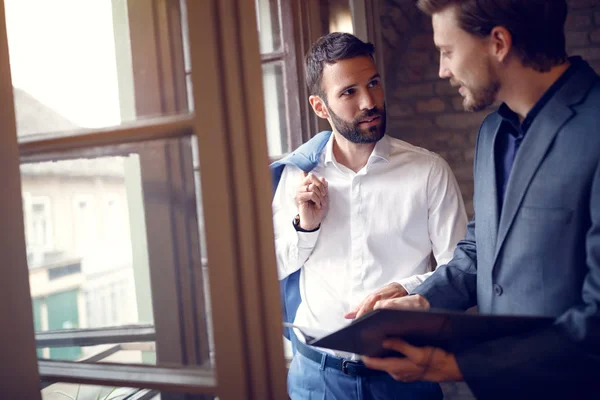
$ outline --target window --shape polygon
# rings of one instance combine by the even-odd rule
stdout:
[[[262,65],[263,67],[262,76],[268,152],[271,157],[276,157],[291,151],[302,142],[302,130],[300,126],[299,84],[296,62],[296,57],[292,16],[292,0],[255,0],[256,14]],[[184,35],[186,82],[191,88],[191,68],[189,60],[189,46]],[[186,14],[185,1],[182,0],[182,11]],[[188,26],[184,21],[183,28],[184,32],[188,32]],[[189,103],[193,105],[193,99],[189,98]]]
[[[44,196],[33,196],[28,192],[23,193],[23,207],[25,218],[26,241],[27,243],[28,253],[35,257],[42,256],[44,252],[52,250],[53,244],[52,218],[50,197]],[[27,183],[26,175],[24,178],[24,187]]]
[[[0,250],[4,265],[0,291],[11,299],[9,307],[0,308],[0,322],[12,328],[3,333],[2,368],[11,373],[1,374],[3,397],[35,399],[64,387],[64,383],[155,390],[166,400],[175,392],[231,399],[276,399],[285,398],[285,374],[279,308],[271,222],[270,189],[257,183],[268,180],[261,58],[255,20],[243,17],[255,12],[255,4],[244,0],[186,1],[190,71],[187,78],[195,83],[188,98],[181,17],[184,11],[179,0],[129,1],[81,1],[0,0],[0,101],[6,105],[0,112],[0,176],[5,192],[0,218],[11,230],[0,230]],[[26,256],[25,226],[30,220],[30,243],[53,243],[50,250],[35,266]],[[22,191],[33,195],[43,188],[52,203],[24,209]],[[33,191],[20,185],[29,172]],[[214,341],[214,364],[210,358],[209,335]],[[189,99],[193,99],[195,113],[190,112]],[[210,290],[210,303],[205,296],[204,287]],[[252,235],[239,227],[253,227]]]
[[[95,203],[93,198],[89,195],[76,194],[73,198],[73,221],[74,231],[72,235],[74,239],[74,249],[81,258],[85,260],[84,262],[89,262],[95,258],[95,253],[97,238],[97,233]],[[65,188],[60,189],[64,192]]]
[[[31,208],[31,243],[33,247],[47,248],[51,248],[51,231],[50,224],[51,222],[49,200],[47,199],[38,199],[32,199]]]
[[[262,66],[265,113],[269,153],[272,157],[289,152],[301,142],[301,135],[298,131],[298,83],[295,62],[293,39],[290,47],[290,34],[291,30],[283,28],[283,18],[287,18],[290,12],[289,2],[276,0],[255,0],[257,13],[257,25],[259,29],[259,38]]]
[[[78,262],[73,264],[70,264],[63,266],[56,267],[48,270],[48,280],[58,279],[65,276],[81,273],[81,266]]]

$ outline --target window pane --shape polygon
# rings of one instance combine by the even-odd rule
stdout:
[[[282,62],[274,62],[263,64],[263,79],[264,101],[269,155],[275,156],[290,151],[289,144],[286,117],[285,78],[283,64]]]
[[[281,48],[281,36],[280,19],[279,15],[280,11],[278,0],[256,0],[257,22],[259,32],[260,52],[263,54],[279,51]]]
[[[112,400],[133,398],[137,395],[146,392],[142,389],[128,388],[121,388],[106,386],[85,385],[65,383],[53,383],[41,390],[42,399],[45,400],[94,400],[101,399]]]
[[[182,344],[182,337],[198,339],[197,349],[191,349],[200,365],[208,360],[209,347],[206,320],[199,321],[191,332],[182,321],[209,314],[203,293],[206,275],[206,256],[199,251],[203,233],[199,191],[196,180],[191,137],[83,150],[53,156],[58,160],[21,164],[24,217],[30,285],[39,358],[57,360],[152,364],[177,364],[180,359],[195,360],[192,356],[184,356],[173,349],[189,349],[189,344]],[[194,293],[192,313],[186,315],[177,307],[183,292]]]
[[[138,108],[140,93],[140,85],[145,85],[150,97],[156,97],[160,103],[161,90],[168,89],[155,86],[156,65],[149,61],[145,71],[136,71],[135,77],[143,76],[145,81],[136,83],[134,79],[133,58],[134,46],[141,47],[148,52],[156,42],[149,36],[141,41],[131,36],[128,11],[129,2],[122,0],[62,0],[58,1],[36,0],[5,0],[6,17],[18,134],[20,136],[42,133],[61,133],[89,128],[103,128],[146,117],[170,113],[160,109]]]
[[[55,383],[50,383],[42,382],[43,389],[41,390],[42,400],[66,400],[70,399],[77,400],[180,400],[184,398],[181,393],[175,393],[161,392],[157,390],[142,389],[121,387],[88,385],[76,384],[59,382]],[[196,400],[210,400],[219,399],[214,396],[196,394],[190,397]]]
[[[131,223],[129,211],[134,205],[131,201],[136,198],[134,191],[141,192],[140,182],[130,171],[139,166],[138,155],[132,154],[118,157],[107,157],[26,164],[21,165],[24,200],[27,254],[34,311],[39,316],[35,327],[37,331],[94,328],[153,322],[147,265],[133,259],[132,242],[146,234],[143,226]],[[86,349],[76,347],[44,348],[41,356],[52,359],[77,360],[87,355]],[[139,314],[137,300],[147,304],[150,312]],[[136,285],[135,273],[143,275]]]

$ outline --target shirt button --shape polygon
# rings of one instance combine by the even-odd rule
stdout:
[[[493,285],[493,290],[495,294],[495,295],[499,296],[502,295],[503,291],[502,287],[500,285],[496,284]]]

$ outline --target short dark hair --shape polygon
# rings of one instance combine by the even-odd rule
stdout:
[[[564,63],[567,59],[564,29],[567,13],[567,5],[566,0],[417,0],[417,6],[426,14],[431,15],[441,11],[450,6],[456,6],[458,25],[465,31],[479,37],[487,37],[494,27],[501,26],[507,29],[512,35],[512,44],[523,65],[540,72],[546,72],[552,67]]]
[[[349,59],[362,56],[367,56],[372,58],[375,48],[373,44],[363,42],[355,36],[347,33],[335,32],[324,35],[319,38],[310,48],[305,57],[305,75],[308,88],[311,95],[315,95],[324,96],[321,86],[322,74],[325,64],[333,64],[341,60]]]

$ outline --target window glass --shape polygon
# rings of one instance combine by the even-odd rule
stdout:
[[[283,62],[278,61],[264,64],[263,65],[263,84],[265,111],[265,116],[267,135],[268,150],[270,155],[279,155],[288,151],[289,143],[286,114],[285,81]]]
[[[166,286],[154,297],[156,302],[163,296],[175,297],[179,288],[175,271],[188,270],[190,290],[197,294],[197,307],[207,308],[203,294],[206,275],[206,256],[200,257],[201,232],[198,182],[193,161],[192,140],[188,138],[161,140],[132,145],[109,146],[56,155],[57,161],[22,163],[21,168],[30,287],[39,358],[56,360],[157,364],[156,345],[172,346],[182,340],[175,327],[155,326],[151,278]],[[208,316],[203,318],[198,339],[205,339],[198,345],[208,348],[206,328]],[[179,315],[175,299],[171,309],[165,309],[165,302],[160,302],[160,313]],[[170,279],[174,282],[171,286],[164,282]],[[182,258],[180,251],[191,256]],[[156,244],[150,251],[149,243]]]
[[[124,0],[62,0],[58,1],[36,0],[4,0],[5,8],[18,135],[22,137],[37,134],[63,134],[67,132],[120,125],[121,123],[164,113],[159,109],[138,116],[136,98],[132,53],[132,41],[128,19],[128,2]],[[154,83],[155,66],[146,65],[143,72],[144,84],[150,86]],[[153,43],[149,37],[147,43],[134,43],[145,48]]]
[[[257,16],[257,24],[259,31],[260,52],[264,54],[279,51],[281,50],[281,40],[280,13],[279,0],[255,0]]]

